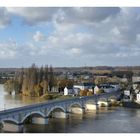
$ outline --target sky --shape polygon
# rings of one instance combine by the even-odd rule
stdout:
[[[131,66],[140,65],[140,20],[140,8],[110,7],[42,7],[23,7],[19,8],[9,7],[0,7],[0,67],[25,67],[29,66],[33,63],[35,63],[39,66],[47,64],[56,67],[66,67],[91,66]]]

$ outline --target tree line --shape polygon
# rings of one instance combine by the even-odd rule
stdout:
[[[15,94],[22,94],[28,96],[42,96],[42,95],[47,93],[48,91],[52,91],[53,86],[55,86],[55,80],[53,68],[52,66],[48,67],[47,65],[44,67],[39,68],[34,64],[32,64],[32,66],[28,68],[21,68],[20,71],[16,72],[16,73],[13,79],[8,80],[4,85],[4,90],[10,94],[14,91],[15,91]]]

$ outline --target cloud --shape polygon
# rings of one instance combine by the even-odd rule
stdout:
[[[44,8],[46,7],[41,8],[37,7],[38,8],[8,8],[1,10],[5,12],[0,15],[0,25],[9,25],[7,24],[1,24],[1,19],[6,21],[6,17],[10,20],[9,16],[13,17],[18,18],[26,25],[20,24],[21,28],[26,28],[28,26],[29,32],[35,32],[32,38],[34,40],[26,40],[20,43],[16,43],[11,46],[12,42],[0,43],[0,58],[7,59],[12,58],[17,59],[17,61],[21,60],[25,62],[30,59],[32,61],[40,61],[40,64],[44,60],[48,60],[53,64],[58,65],[60,64],[65,65],[69,64],[78,65],[87,63],[92,65],[93,64],[97,65],[104,64],[113,65],[118,64],[122,65],[123,64],[133,64],[133,62],[139,64],[138,60],[140,55],[140,27],[139,29],[140,21],[140,8],[129,8],[107,7],[100,8],[94,7],[87,7],[83,8],[76,7],[66,8]],[[52,26],[51,31],[49,28],[49,35],[48,32],[48,23]],[[43,33],[41,32],[43,29]]]
[[[61,8],[60,12],[57,14],[56,18],[57,22],[62,23],[67,23],[65,22],[70,23],[68,22],[72,23],[76,23],[81,24],[79,23],[84,24],[82,23],[92,24],[98,22],[104,21],[107,18],[116,16],[120,11],[120,8],[116,7],[104,7],[100,8],[94,7],[83,7],[85,8],[81,7],[83,8]]]
[[[47,40],[46,39],[45,35],[39,31],[36,31],[36,32],[33,36],[34,41],[38,42],[43,41]]]
[[[0,59],[11,59],[15,58],[15,57],[17,53],[17,43],[11,40],[7,41],[9,42],[1,42],[0,45]]]
[[[54,13],[56,12],[58,8],[54,8],[50,7],[52,8],[46,7],[48,8],[44,7],[30,7],[14,8],[10,8],[12,7],[8,8],[7,7],[7,11],[12,14],[15,15],[22,17],[24,23],[25,23],[29,25],[36,25],[43,22],[50,22],[52,20],[53,16]]]
[[[29,25],[35,25],[39,23],[46,22],[51,22],[54,20],[58,23],[63,23],[61,24],[68,23],[76,24],[83,23],[81,24],[85,23],[92,24],[96,22],[100,22],[105,20],[107,18],[116,16],[120,11],[120,8],[116,7],[104,7],[100,8],[94,7],[84,7],[80,8],[76,7],[59,8],[55,7],[30,7],[14,8],[8,7],[7,10],[9,13],[22,17],[24,22],[25,23]]]
[[[9,14],[5,8],[0,8],[0,28],[3,28],[10,24],[11,22]]]
[[[40,55],[40,53],[41,45],[39,48],[39,46],[29,42],[22,43],[18,43],[15,41],[11,39],[7,40],[9,41],[4,42],[0,42],[0,59],[6,60],[13,59],[17,60],[22,58],[26,58],[34,56],[36,56]]]

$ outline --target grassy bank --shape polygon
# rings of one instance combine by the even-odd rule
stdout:
[[[62,100],[65,99],[74,98],[74,97],[69,95],[65,96],[59,93],[50,93],[43,95],[39,98],[43,99],[48,100],[60,100],[58,99]]]

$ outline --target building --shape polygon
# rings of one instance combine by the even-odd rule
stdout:
[[[72,87],[76,88],[79,88],[80,90],[84,90],[88,89],[89,91],[93,91],[94,87],[94,84],[92,83],[82,83],[80,84],[75,85]]]
[[[132,78],[132,82],[136,82],[140,81],[140,76],[133,76]]]
[[[103,84],[101,85],[95,86],[94,89],[94,94],[98,94],[99,90],[102,90],[106,93],[110,93],[115,91],[115,87],[111,86],[107,84]]]
[[[98,94],[98,93],[100,89],[100,87],[96,85],[94,88],[94,94]]]
[[[64,95],[74,95],[75,93],[74,89],[72,88],[65,87],[64,90]]]
[[[139,102],[140,102],[140,94],[139,92],[136,96],[136,101]]]
[[[136,81],[138,82],[133,82],[133,89],[136,90],[140,85],[140,81]]]
[[[111,86],[115,88],[114,89],[115,91],[119,91],[121,88],[120,84],[118,83],[113,82],[111,84],[111,82],[107,84]]]
[[[80,93],[80,89],[78,88],[73,88],[74,90],[74,95],[78,95]]]
[[[120,78],[120,81],[123,82],[128,82],[128,79],[124,77],[125,78]]]
[[[130,94],[130,90],[124,90],[124,96],[130,96],[131,92]]]

